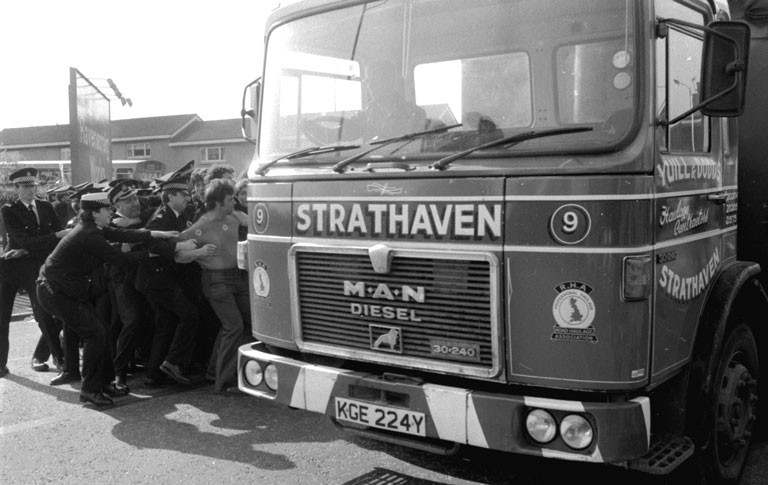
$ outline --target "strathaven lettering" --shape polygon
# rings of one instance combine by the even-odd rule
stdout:
[[[312,232],[319,234],[352,235],[420,236],[431,237],[439,236],[462,237],[484,237],[497,238],[501,236],[502,213],[501,204],[364,204],[306,203],[297,205],[296,214],[296,230],[301,234]]]
[[[660,273],[659,284],[663,291],[678,302],[688,302],[694,300],[703,293],[710,283],[720,265],[720,259],[719,248],[716,248],[705,266],[696,274],[690,277],[681,276],[675,272],[666,265],[663,266]]]

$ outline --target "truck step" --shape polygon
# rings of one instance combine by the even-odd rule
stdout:
[[[657,475],[665,475],[670,473],[674,470],[693,454],[694,450],[694,445],[690,438],[686,437],[674,437],[670,436],[661,439],[653,444],[651,448],[643,457],[633,460],[628,463],[628,467],[646,473]]]

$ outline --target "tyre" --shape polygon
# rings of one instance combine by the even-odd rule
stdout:
[[[690,434],[700,437],[696,443],[697,456],[696,467],[701,484],[736,484],[744,467],[756,422],[759,368],[755,338],[747,325],[739,324],[731,330],[718,358],[711,389],[705,403],[704,421],[699,424],[706,428]]]

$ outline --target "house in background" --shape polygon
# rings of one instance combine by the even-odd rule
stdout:
[[[116,120],[111,121],[112,159],[117,160],[156,160],[164,162],[171,171],[189,160],[178,157],[169,144],[176,138],[196,129],[203,124],[203,120],[196,114],[187,114],[157,117]]]
[[[114,178],[126,178],[135,176],[136,167],[154,167],[169,172],[177,169],[190,160],[195,160],[195,167],[203,167],[224,162],[234,167],[238,175],[244,172],[250,163],[254,153],[255,145],[241,137],[241,119],[205,121],[195,114],[184,114],[111,121],[111,148]],[[62,173],[71,171],[68,162],[71,158],[69,124],[37,127],[9,128],[0,131],[0,145],[4,151],[4,159],[14,162],[24,162],[33,166],[49,167],[52,173],[58,170]]]
[[[168,145],[176,155],[180,156],[182,161],[196,160],[195,166],[200,167],[213,164],[225,163],[233,166],[238,176],[242,174],[248,168],[254,153],[255,145],[245,140],[241,135],[241,119],[228,119],[203,122],[193,130],[187,130],[173,139]]]

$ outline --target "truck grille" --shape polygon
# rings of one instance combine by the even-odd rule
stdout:
[[[297,329],[301,344],[305,349],[360,359],[463,374],[493,376],[498,370],[496,299],[496,259],[488,254],[471,253],[449,254],[393,250],[390,270],[385,273],[376,273],[365,249],[307,247],[295,249],[295,296],[298,300]],[[400,347],[372,349],[376,334],[395,327],[401,334]],[[404,288],[421,291],[424,298],[403,298]]]

